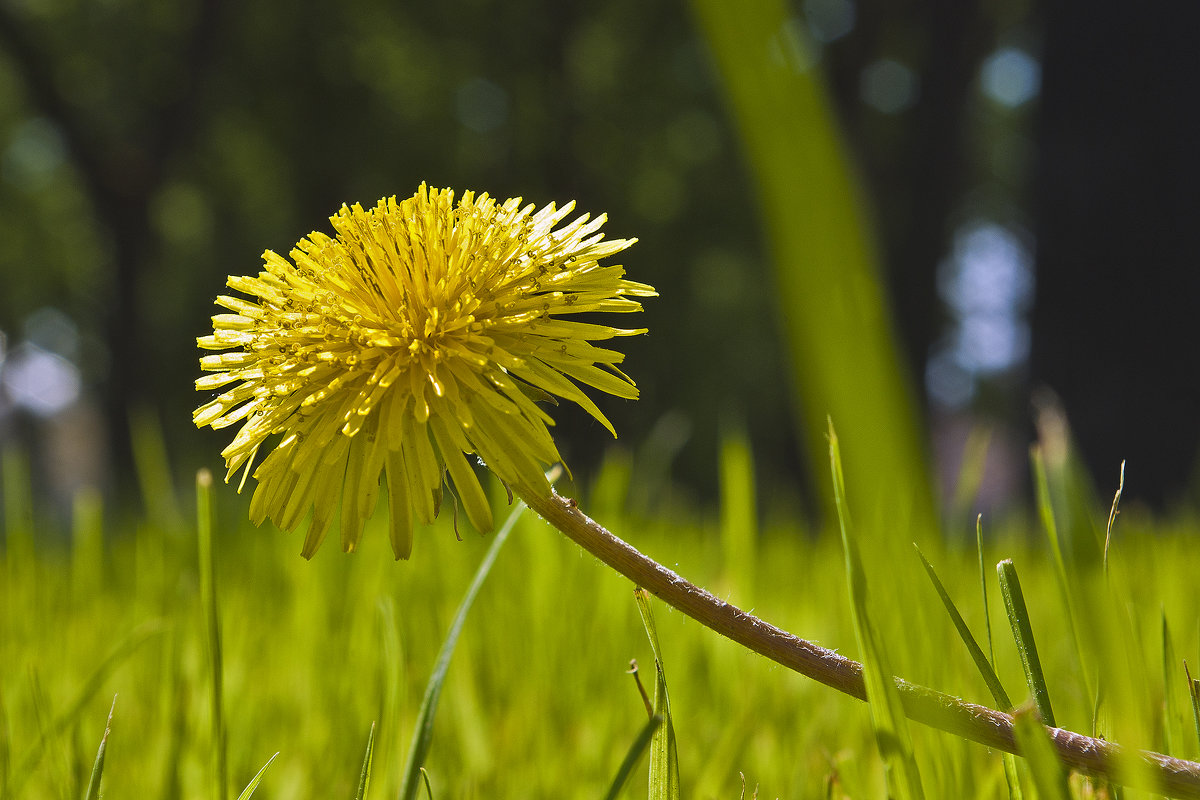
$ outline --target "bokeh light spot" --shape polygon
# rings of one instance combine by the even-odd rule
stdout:
[[[914,71],[906,65],[896,60],[886,58],[875,61],[863,69],[860,80],[860,96],[867,105],[884,114],[895,114],[906,110],[915,103],[918,95],[918,80]]]
[[[1017,107],[1034,98],[1040,90],[1041,73],[1040,64],[1029,54],[1023,50],[1012,47],[1004,47],[997,50],[985,59],[981,68],[981,83],[984,93],[995,102],[1008,107]]]

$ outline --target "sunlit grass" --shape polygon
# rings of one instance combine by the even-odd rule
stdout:
[[[230,797],[237,795],[278,751],[262,778],[261,797],[354,797],[362,776],[366,743],[375,722],[369,797],[395,797],[422,695],[452,615],[491,540],[466,531],[458,542],[449,519],[422,533],[411,561],[397,563],[388,555],[385,514],[372,519],[359,554],[320,553],[311,563],[298,557],[299,539],[244,523],[244,501],[217,487],[213,551],[221,640]],[[6,551],[0,634],[0,777],[13,797],[84,796],[114,694],[119,697],[106,747],[103,783],[106,796],[214,798],[210,637],[203,608],[195,526],[154,517],[111,522],[99,547],[96,501],[84,498],[73,544]],[[644,703],[626,669],[635,657],[650,677],[654,662],[629,584],[528,513],[521,520],[476,601],[449,669],[426,768],[436,797],[603,797],[647,720]],[[1200,752],[1181,661],[1197,672],[1199,599],[1194,589],[1194,520],[1160,523],[1126,511],[1113,534],[1107,579],[1100,564],[1068,562],[1080,647],[1067,621],[1055,560],[1034,523],[1014,524],[984,541],[988,564],[1011,557],[1016,564],[1058,724],[1113,740],[1193,758]],[[881,797],[883,774],[867,706],[767,662],[660,605],[655,616],[667,670],[684,797],[737,797],[742,773],[762,797],[823,797],[830,784],[851,797]],[[619,460],[610,462],[603,493],[581,498],[586,511],[682,574],[794,632],[858,658],[839,536],[766,515],[756,535],[728,522],[756,519],[746,508],[629,518],[622,508],[629,475]],[[880,520],[855,520],[872,621],[899,676],[991,706],[991,694],[910,545],[916,534]],[[1008,797],[1001,756],[922,726],[909,726],[926,797]],[[974,531],[963,531],[960,540],[922,549],[975,637],[985,636]],[[991,620],[999,679],[1018,705],[1030,695],[993,574]],[[620,796],[646,797],[645,761]],[[746,503],[743,492],[728,492],[725,503]],[[1168,649],[1180,663],[1163,664]]]

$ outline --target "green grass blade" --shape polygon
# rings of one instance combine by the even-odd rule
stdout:
[[[664,724],[652,735],[649,777],[649,800],[678,800],[680,793],[680,780],[676,737],[673,725],[661,650],[648,594],[644,589],[636,588],[635,597],[652,650],[655,659],[656,673],[654,704],[654,716],[661,716]]]
[[[396,615],[395,600],[391,597],[383,597],[378,600],[379,621],[381,640],[380,683],[383,687],[378,720],[396,720],[400,718],[407,677],[407,665]],[[398,734],[397,725],[389,725],[385,722],[376,729],[374,747],[384,753],[394,752]],[[399,779],[399,771],[384,771],[374,783],[383,782],[383,787],[376,790],[387,796],[393,796],[399,788],[393,783]]]
[[[605,800],[616,800],[633,771],[645,752],[650,746],[654,736],[663,723],[663,717],[656,714],[651,717],[639,732],[637,736],[632,743],[617,772],[609,789],[605,796]]]
[[[197,502],[198,552],[201,603],[209,664],[211,690],[209,696],[211,720],[213,796],[218,800],[224,800],[227,796],[228,777],[227,762],[227,733],[223,711],[223,670],[219,612],[217,604],[213,547],[213,508],[212,475],[208,469],[200,469],[196,478]]]
[[[100,796],[100,785],[106,756],[107,744],[111,731],[113,715],[115,710],[116,696],[114,698],[106,723],[105,729],[98,750],[84,795],[84,800],[97,800]]]
[[[133,414],[130,423],[132,452],[139,485],[148,517],[154,523],[168,530],[180,530],[183,526],[183,516],[178,503],[162,427],[156,413],[148,409],[141,409]]]
[[[1071,800],[1067,773],[1059,761],[1048,733],[1035,714],[1027,708],[1014,713],[1014,732],[1029,769],[1039,800]]]
[[[522,512],[527,508],[523,502],[518,502],[503,525],[496,534],[461,601],[437,657],[434,669],[428,682],[415,726],[399,793],[400,800],[414,800],[418,789],[422,768],[430,748],[434,729],[434,720],[442,689],[453,653],[469,612],[478,593]]]
[[[1011,560],[1005,559],[997,565],[1001,590],[1010,624],[1033,699],[1042,721],[1048,726],[1056,725],[1047,686],[1040,662],[1029,615],[1015,566]]]
[[[995,668],[995,650],[990,619],[990,606],[987,587],[988,577],[984,551],[982,529],[982,514],[976,518],[976,538],[980,584],[987,642],[989,646],[988,655],[990,664]]]
[[[261,781],[264,775],[266,770],[279,754],[277,751],[263,766],[239,795],[237,800],[248,800],[254,793]]]
[[[104,544],[103,505],[101,493],[93,487],[84,487],[73,497],[71,555],[71,587],[73,596],[82,602],[101,594],[105,559]]]
[[[982,651],[937,575],[933,567],[914,543],[917,552],[923,566],[963,642],[966,646],[974,662],[1000,709],[1006,711],[1012,708],[1012,704],[987,656]]]
[[[1184,667],[1192,708],[1194,729],[1197,746],[1200,747],[1200,680],[1193,679],[1189,669],[1185,660]]]
[[[907,722],[883,641],[876,632],[869,612],[867,598],[868,586],[856,540],[853,536],[845,500],[845,487],[838,439],[830,419],[828,428],[829,452],[834,494],[842,540],[855,634],[862,654],[864,681],[878,748],[895,781],[888,790],[901,800],[920,800],[924,795]]]
[[[1178,677],[1174,647],[1165,610],[1161,614],[1162,659],[1163,673],[1163,727],[1165,753],[1179,753],[1182,741],[1178,734],[1180,716],[1176,701]]]
[[[1120,466],[1119,483],[1113,499],[1106,527],[1106,531],[1103,550],[1103,570],[1105,575],[1108,576],[1108,564],[1109,550],[1111,542],[1113,529],[1119,512],[1119,505],[1124,486],[1125,470],[1125,461],[1122,461]]]
[[[748,606],[753,604],[750,595],[755,583],[756,545],[758,530],[753,459],[749,440],[744,428],[739,426],[723,436],[720,449],[720,493],[721,537],[724,566],[736,589],[741,604]]]
[[[373,761],[373,755],[376,725],[372,722],[362,766],[360,773],[360,778],[355,796],[355,800],[364,800],[368,791],[370,783]]]
[[[1100,499],[1087,469],[1077,456],[1067,416],[1058,399],[1051,392],[1037,392],[1033,400],[1038,441],[1037,450],[1043,466],[1056,513],[1057,528],[1066,561],[1091,566],[1100,564],[1103,544],[1100,530],[1093,520],[1093,512],[1099,507]]]
[[[1002,753],[1002,762],[1010,800],[1023,800],[1024,795],[1021,785],[1017,757],[1008,753]]]
[[[0,686],[0,797],[8,798],[7,788],[9,784],[12,755],[12,739],[11,724],[8,710],[4,700],[3,686]]]
[[[1090,686],[1087,675],[1088,671],[1079,632],[1078,615],[1076,611],[1075,591],[1071,578],[1074,573],[1068,570],[1078,568],[1075,549],[1064,550],[1051,497],[1051,492],[1044,455],[1040,445],[1030,449],[1039,513],[1050,544],[1054,558],[1055,574],[1083,686],[1085,695],[1093,696],[1098,692]],[[1059,462],[1065,457],[1058,456]],[[1066,560],[1071,555],[1071,563]]]
[[[1037,507],[1043,527],[1049,541],[1056,566],[1061,576],[1066,576],[1065,558],[1061,543],[1051,496],[1044,455],[1040,447],[1036,445],[1030,449],[1033,472]]]
[[[846,442],[847,462],[858,508],[871,519],[904,507],[915,530],[934,532],[938,527],[930,477],[916,405],[895,339],[870,221],[813,54],[805,51],[802,18],[786,0],[691,0],[698,27],[710,49],[755,181],[773,266],[781,326],[792,356],[791,369],[799,399],[794,405],[812,475],[820,475],[827,456],[821,434],[828,413],[850,432]]]
[[[25,454],[13,446],[4,448],[0,458],[0,494],[3,500],[4,518],[4,559],[10,574],[7,584],[16,585],[14,577],[17,571],[31,569],[34,564],[34,508],[29,461]]]
[[[976,534],[977,554],[983,610],[987,637],[989,662],[994,672],[995,664],[995,646],[990,619],[991,613],[987,586],[988,578],[982,530],[982,514],[976,517]],[[1008,753],[1002,753],[1002,762],[1010,800],[1024,800],[1016,757]]]
[[[969,514],[978,496],[986,471],[986,460],[993,434],[992,427],[985,425],[976,425],[971,428],[965,444],[952,499],[950,505],[950,530],[956,530],[969,519]]]

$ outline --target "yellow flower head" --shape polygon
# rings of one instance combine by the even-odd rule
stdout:
[[[234,313],[213,316],[214,334],[197,339],[201,349],[225,351],[199,360],[207,374],[195,382],[202,392],[235,384],[193,412],[196,425],[217,428],[243,423],[224,453],[229,478],[242,467],[258,481],[249,510],[255,525],[269,518],[282,529],[292,530],[313,510],[302,553],[310,558],[325,537],[340,500],[342,547],[353,550],[375,505],[383,472],[390,496],[390,538],[396,558],[408,558],[412,548],[413,515],[428,524],[437,516],[447,472],[472,524],[483,532],[493,527],[490,507],[467,456],[473,453],[510,487],[546,495],[550,491],[543,469],[561,459],[547,428],[554,421],[536,402],[557,396],[577,403],[615,434],[610,423],[577,383],[625,398],[637,398],[637,388],[616,366],[624,355],[590,342],[645,332],[563,318],[577,313],[641,311],[637,297],[655,296],[652,287],[623,279],[623,267],[598,262],[633,245],[635,239],[606,241],[599,231],[606,218],[582,216],[556,229],[575,206],[522,207],[519,197],[500,204],[486,196],[422,187],[411,199],[382,199],[372,210],[345,206],[331,219],[336,237],[314,232],[299,242],[287,259],[267,250],[259,277],[230,276],[227,285],[252,299],[218,296],[216,303]],[[263,446],[275,434],[280,437],[272,449]],[[254,467],[260,448],[270,452]]]

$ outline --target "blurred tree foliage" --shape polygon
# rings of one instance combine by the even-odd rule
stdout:
[[[118,2],[0,3],[0,140],[5,162],[0,189],[0,257],[6,289],[0,298],[0,328],[16,334],[31,310],[52,305],[67,313],[83,331],[89,382],[105,389],[114,446],[121,446],[128,406],[148,402],[162,409],[172,441],[191,445],[201,440],[187,425],[196,368],[195,336],[203,333],[225,275],[257,271],[263,248],[286,251],[342,204],[410,194],[421,181],[539,203],[577,198],[580,211],[609,212],[611,235],[641,238],[625,262],[634,276],[664,289],[646,315],[652,334],[629,344],[629,369],[643,388],[643,402],[607,408],[629,445],[645,442],[647,467],[664,471],[682,446],[692,455],[676,464],[683,477],[709,484],[719,418],[726,413],[751,418],[762,456],[776,464],[795,460],[783,393],[755,389],[772,381],[780,360],[745,184],[712,85],[706,56],[681,8],[669,3],[499,3],[474,0],[401,6],[381,0],[342,3]],[[557,414],[570,433],[560,440],[569,459],[586,464],[608,436],[579,414]]]
[[[625,260],[632,275],[661,289],[644,318],[652,333],[629,343],[627,365],[643,391],[642,402],[604,406],[638,461],[643,492],[668,474],[708,496],[716,479],[713,458],[724,422],[748,422],[764,493],[799,492],[804,469],[786,382],[776,294],[761,243],[761,218],[708,54],[683,2],[465,1],[401,5],[378,0],[315,2],[0,0],[0,327],[13,345],[36,309],[57,307],[79,326],[79,347],[71,354],[108,415],[107,432],[118,463],[125,464],[128,409],[147,405],[161,414],[174,453],[195,463],[219,441],[189,426],[197,355],[193,338],[205,332],[225,275],[256,271],[264,248],[285,252],[342,204],[410,194],[421,181],[541,203],[577,199],[580,211],[608,212],[610,235],[641,239]],[[995,219],[1019,233],[1038,228],[1039,257],[1072,248],[1046,246],[1054,234],[1026,212],[1034,148],[1028,129],[1031,104],[1006,107],[980,94],[980,64],[1004,45],[1038,56],[1046,24],[1041,4],[943,0],[925,3],[872,0],[797,0],[784,34],[797,37],[827,77],[843,131],[866,188],[899,338],[920,407],[926,359],[946,338],[947,316],[937,284],[955,232],[973,218]],[[1026,424],[1026,363],[984,379],[973,410]],[[612,441],[584,415],[560,409],[561,445],[572,466],[585,469]],[[1145,14],[1147,30],[1125,64],[1155,55],[1154,15]],[[1039,378],[1059,388],[1075,379],[1062,362],[1039,370]],[[1059,154],[1090,132],[1061,129]],[[1104,16],[1104,36],[1114,36],[1120,21]],[[871,99],[880,76],[893,95]],[[1081,365],[1079,348],[1068,348],[1065,363]],[[1079,288],[1088,282],[1067,277],[1058,286]],[[1071,10],[1054,17],[1069,32]],[[1069,50],[1046,63],[1071,63]]]

